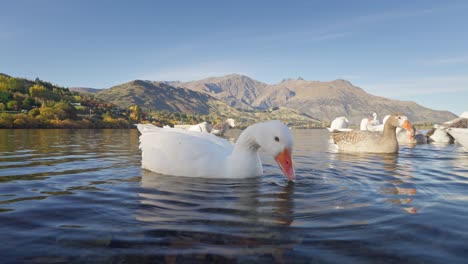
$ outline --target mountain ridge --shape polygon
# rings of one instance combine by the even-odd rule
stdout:
[[[220,107],[228,112],[237,109],[251,111],[263,111],[274,108],[281,107],[298,111],[326,123],[340,116],[346,116],[352,124],[359,125],[361,118],[370,117],[374,112],[378,114],[379,119],[388,114],[399,112],[406,114],[413,123],[438,123],[453,119],[456,115],[448,111],[434,110],[411,101],[401,101],[371,94],[359,87],[344,79],[339,79],[328,81],[305,80],[301,78],[293,79],[285,79],[275,84],[269,84],[255,80],[247,76],[238,73],[186,82],[178,81],[161,81],[135,80],[106,89],[98,89],[92,90],[98,98],[126,107],[130,104],[135,104],[152,109],[175,111],[185,111],[202,114],[213,113],[217,112],[214,105],[221,106],[220,101],[228,105]],[[117,95],[112,92],[116,87],[120,87]],[[145,92],[140,89],[145,86],[149,90]],[[124,92],[125,88],[130,91]],[[232,107],[228,110],[227,106]]]
[[[362,118],[369,117],[375,111],[381,119],[385,115],[397,112],[403,112],[414,122],[443,122],[455,118],[456,115],[448,111],[430,109],[411,101],[403,101],[370,94],[346,80],[338,79],[326,82],[305,80],[301,78],[293,79],[287,79],[275,84],[268,84],[257,81],[246,76],[234,74],[217,77],[212,77],[190,82],[177,82],[179,86],[207,93],[207,88],[218,91],[210,94],[214,97],[244,109],[257,109],[261,110],[281,106],[294,109],[328,122],[339,116],[346,116],[353,124],[358,124]],[[230,84],[225,81],[231,79]],[[232,93],[233,89],[238,93]],[[243,85],[242,80],[247,83]]]
[[[317,127],[321,125],[320,120],[301,113],[296,110],[283,107],[262,111],[245,111],[237,109],[216,98],[206,93],[196,91],[181,87],[174,87],[165,82],[138,80],[134,80],[129,82],[101,90],[94,95],[99,99],[113,103],[123,108],[128,108],[134,105],[138,105],[142,107],[147,111],[156,111],[183,112],[202,115],[213,115],[222,118],[235,118],[237,123],[241,126],[246,126],[261,121],[272,119],[280,119],[284,122],[290,125],[298,125],[304,127],[308,127],[312,126]]]

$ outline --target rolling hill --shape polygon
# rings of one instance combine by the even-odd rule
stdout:
[[[296,110],[283,107],[278,108],[253,111],[237,109],[218,99],[213,97],[208,93],[196,91],[190,89],[173,87],[166,82],[156,82],[137,80],[129,82],[106,89],[95,92],[95,96],[100,99],[117,105],[123,108],[127,108],[133,105],[138,105],[150,111],[153,110],[159,111],[166,110],[170,112],[186,112],[194,114],[208,115],[213,114],[226,118],[234,118],[241,127],[263,120],[278,119],[290,125],[308,127],[312,126],[316,127],[321,125],[321,121]],[[81,89],[73,89],[78,92]],[[84,93],[89,93],[87,89]]]
[[[127,108],[133,105],[138,105],[150,110],[166,110],[170,112],[190,112],[205,115],[210,114],[210,107],[216,99],[207,94],[194,91],[184,88],[177,88],[161,82],[152,82],[139,80],[135,80],[106,89],[101,90],[95,94],[97,98],[114,103],[123,108]]]
[[[328,122],[339,116],[347,116],[351,123],[358,124],[362,118],[371,116],[373,112],[377,113],[381,120],[383,116],[396,112],[401,112],[405,114],[415,123],[432,122],[442,122],[453,119],[457,116],[447,111],[441,111],[429,109],[414,102],[395,100],[373,95],[356,86],[345,80],[336,80],[327,82],[309,81],[301,79],[288,79],[276,84],[271,85],[260,82],[243,75],[232,74],[220,77],[214,77],[196,81],[186,82],[172,82],[173,85],[209,94],[233,106],[245,109],[266,109],[279,106],[297,110],[315,118]]]
[[[378,114],[379,119],[388,114],[399,112],[406,114],[413,123],[438,123],[450,120],[456,117],[453,113],[429,109],[414,102],[395,100],[373,95],[345,80],[337,80],[325,82],[299,79],[288,79],[276,84],[267,84],[239,74],[231,74],[225,76],[208,78],[191,82],[169,81],[156,82],[137,80],[112,87],[108,89],[72,88],[72,90],[88,93],[94,93],[97,98],[113,103],[125,108],[136,104],[151,110],[167,110],[171,112],[187,112],[205,115],[210,114],[218,114],[222,116],[236,116],[246,121],[252,119],[252,112],[265,113],[270,109],[280,108],[290,114],[293,122],[306,117],[313,123],[320,121],[327,123],[339,116],[345,116],[350,120],[351,124],[358,125],[362,118],[371,116],[374,111]]]

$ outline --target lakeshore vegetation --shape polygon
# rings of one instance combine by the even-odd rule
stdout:
[[[245,109],[235,108],[225,102],[202,93],[183,88],[173,87],[163,83],[136,80],[97,92],[80,92],[56,85],[38,78],[31,80],[13,77],[0,73],[0,128],[99,128],[135,128],[136,123],[152,123],[158,126],[182,124],[195,124],[205,121],[215,124],[221,123],[228,118],[236,119],[236,127],[243,128],[257,122],[274,119],[280,120],[292,128],[321,128],[330,126],[330,121],[323,121],[297,110],[286,107],[273,107],[266,109]],[[431,123],[418,123],[418,128],[426,129],[432,127]]]
[[[144,122],[150,122],[160,126],[182,122],[190,124],[195,124],[202,121],[209,121],[218,119],[215,115],[204,116],[165,111],[159,111],[145,112],[140,106],[136,105],[123,109],[114,104],[106,102],[91,95],[82,94],[39,79],[31,80],[13,77],[0,73],[0,128],[133,128],[135,123]]]

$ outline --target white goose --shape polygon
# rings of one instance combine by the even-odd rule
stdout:
[[[390,116],[391,115],[386,115],[383,119],[382,124],[374,125],[370,124],[370,123],[366,125],[365,129],[362,130],[365,130],[375,131],[382,132],[383,130],[384,124],[385,124],[387,120]],[[399,128],[397,128],[397,135],[401,129]]]
[[[377,115],[374,111],[373,115],[373,119],[371,121],[371,125],[375,126],[380,124],[379,120],[377,119]]]
[[[342,131],[351,131],[353,130],[348,128],[349,122],[347,118],[345,117],[336,117],[331,123],[330,128],[326,128],[331,132],[335,130]]]
[[[468,112],[463,112],[460,116],[460,117],[444,123],[443,125],[438,127],[441,130],[448,133],[450,136],[454,138],[456,142],[460,143],[464,148],[468,150]]]
[[[427,132],[427,135],[429,142],[444,143],[453,143],[454,139],[452,134],[448,132],[447,128],[468,128],[468,112],[463,112],[460,116],[460,117],[454,119],[443,123],[443,124],[439,125],[439,124],[434,125],[432,129]]]
[[[427,132],[428,142],[433,143],[453,143],[453,138],[445,131],[445,127],[436,124],[432,129]]]
[[[192,126],[187,129],[190,131],[194,131],[201,132],[210,133],[212,129],[212,126],[207,122],[203,122]]]
[[[380,124],[379,120],[377,120],[377,115],[374,111],[373,116],[373,118],[372,119],[368,118],[365,118],[361,120],[360,126],[360,130],[370,130],[369,127],[371,127],[376,126]]]
[[[447,130],[449,134],[453,137],[454,137],[455,141],[462,145],[467,151],[468,149],[468,128],[448,128]]]
[[[229,118],[224,121],[225,122],[218,124],[214,124],[216,125],[212,126],[212,129],[210,133],[215,135],[218,136],[223,136],[226,131],[230,128],[236,127],[235,126],[235,120],[231,118]]]
[[[241,133],[235,145],[226,140],[207,133],[202,133],[180,129],[164,129],[149,125],[138,124],[138,129],[142,134],[140,138],[140,148],[142,152],[142,168],[155,172],[168,175],[193,177],[216,178],[244,178],[262,175],[263,169],[258,152],[259,148],[272,155],[285,175],[290,180],[295,180],[295,175],[291,155],[293,144],[293,137],[288,127],[279,121],[275,120],[251,125]]]

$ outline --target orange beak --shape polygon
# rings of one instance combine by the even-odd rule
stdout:
[[[406,131],[407,129],[407,132],[409,140],[413,140],[414,134],[413,128],[409,121],[407,120],[405,120],[402,126]]]
[[[287,178],[291,181],[295,180],[295,172],[293,166],[290,149],[286,148],[284,150],[275,157],[275,160]]]

